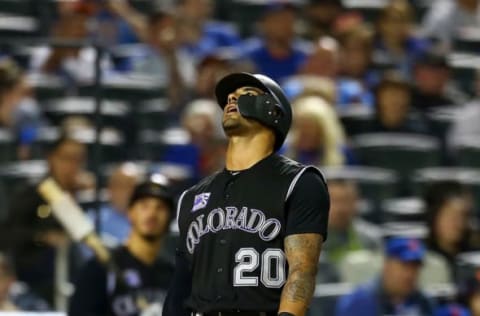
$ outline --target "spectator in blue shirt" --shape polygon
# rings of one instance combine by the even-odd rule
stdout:
[[[428,41],[418,38],[412,35],[412,31],[414,23],[414,10],[407,0],[393,0],[383,9],[377,22],[377,31],[374,48],[374,61],[378,66],[385,67],[390,67],[402,73],[406,77],[410,79],[414,61],[421,53],[427,49],[429,45]]]
[[[364,107],[368,109],[372,109],[374,105],[374,97],[371,89],[376,84],[377,78],[376,73],[371,70],[372,48],[373,43],[372,34],[365,26],[361,25],[341,32],[338,37],[339,43],[339,74],[337,82],[337,106],[340,111],[348,109],[353,105]]]
[[[371,316],[394,315],[412,315],[425,316],[433,315],[433,305],[429,299],[418,289],[417,284],[420,270],[425,253],[425,248],[421,241],[415,238],[403,237],[391,237],[386,241],[385,252],[385,259],[383,269],[380,277],[369,283],[359,287],[351,293],[341,298],[337,305],[336,316]]]
[[[176,9],[176,14],[178,21],[180,36],[183,40],[183,46],[197,61],[220,50],[234,47],[241,44],[241,40],[236,29],[230,24],[212,20],[213,5],[213,1],[209,0],[179,0]]]
[[[296,38],[294,27],[296,16],[295,8],[288,4],[277,2],[272,2],[266,6],[265,11],[260,20],[260,36],[247,41],[245,49],[246,57],[252,61],[257,72],[264,74],[277,81],[281,81],[287,77],[291,76],[297,73],[306,60],[310,50],[308,45]]]
[[[127,238],[130,230],[130,224],[127,217],[128,202],[135,186],[139,182],[141,175],[140,168],[133,163],[123,163],[113,171],[108,181],[108,196],[109,202],[101,206],[99,213],[91,212],[92,217],[99,216],[100,232],[103,239],[114,244],[120,244]]]

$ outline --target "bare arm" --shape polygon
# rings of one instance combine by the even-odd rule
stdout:
[[[108,6],[111,11],[123,19],[132,27],[139,39],[145,42],[148,40],[148,24],[145,16],[140,13],[130,6],[127,0],[108,0]]]
[[[297,316],[304,316],[309,305],[314,292],[318,261],[323,240],[321,234],[311,233],[304,234],[294,234],[286,237],[284,242],[286,255],[289,266],[289,272],[287,280],[282,292],[279,310],[279,312],[287,312]]]

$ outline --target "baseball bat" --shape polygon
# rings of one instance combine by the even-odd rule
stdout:
[[[37,189],[40,194],[50,205],[53,214],[73,240],[79,242],[83,242],[93,250],[98,260],[107,266],[111,262],[111,255],[109,250],[105,247],[100,238],[95,232],[94,227],[91,221],[89,221],[80,207],[68,193],[62,190],[53,178],[47,178],[38,185]]]

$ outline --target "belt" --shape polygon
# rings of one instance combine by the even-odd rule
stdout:
[[[265,312],[245,311],[229,311],[225,312],[208,312],[204,313],[200,312],[193,312],[192,311],[191,316],[277,316],[277,312]]]

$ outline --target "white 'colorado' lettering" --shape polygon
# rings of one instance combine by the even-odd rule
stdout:
[[[216,233],[222,230],[240,230],[254,234],[258,234],[261,239],[265,241],[270,241],[277,237],[281,230],[281,224],[279,220],[275,218],[271,218],[267,219],[263,211],[255,209],[249,209],[243,206],[240,211],[235,207],[229,206],[224,209],[220,208],[213,209],[205,218],[205,214],[198,215],[190,224],[187,231],[186,240],[186,247],[190,254],[193,254],[196,246],[200,241],[203,236],[209,233]]]

